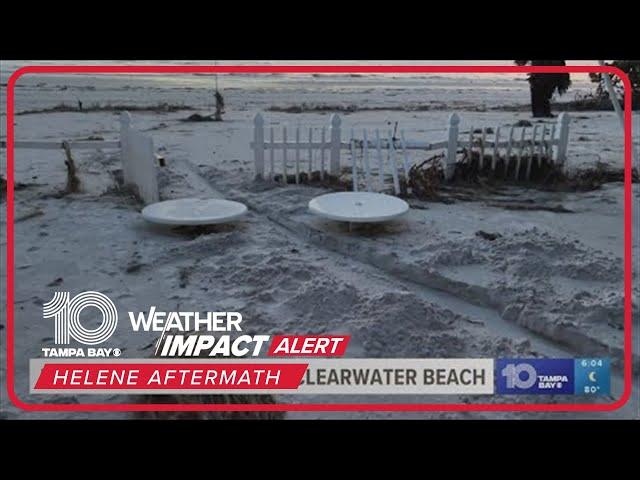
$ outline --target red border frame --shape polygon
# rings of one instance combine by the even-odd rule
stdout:
[[[632,132],[631,95],[626,95],[624,105],[624,287],[624,388],[622,396],[614,402],[606,404],[427,404],[366,404],[234,404],[32,404],[24,402],[16,395],[14,381],[14,142],[14,90],[17,79],[26,74],[44,74],[59,73],[82,74],[103,74],[126,73],[130,74],[175,73],[527,73],[606,73],[617,75],[622,81],[626,92],[631,91],[631,84],[627,75],[619,68],[607,66],[524,67],[514,66],[360,66],[291,66],[287,65],[259,66],[244,65],[240,66],[138,66],[132,65],[110,66],[26,66],[15,71],[8,80],[7,91],[7,275],[7,384],[8,396],[17,407],[29,411],[375,411],[613,411],[623,406],[630,399],[632,384],[632,186],[631,180],[632,158]]]

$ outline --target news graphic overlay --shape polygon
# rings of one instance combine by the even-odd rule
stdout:
[[[496,394],[517,395],[527,394],[544,395],[566,394],[573,395],[608,395],[610,391],[610,359],[597,358],[579,359],[540,359],[509,358],[496,360]]]
[[[56,394],[72,392],[86,394],[119,393],[123,394],[214,393],[375,394],[494,394],[494,359],[395,359],[345,358],[351,335],[336,333],[310,335],[292,334],[247,334],[241,312],[164,311],[152,305],[147,310],[127,313],[127,321],[119,323],[116,306],[107,296],[98,292],[88,291],[73,295],[69,292],[56,292],[51,300],[43,305],[43,320],[52,322],[54,346],[42,346],[42,358],[30,359],[30,392],[36,394]],[[128,329],[128,335],[154,335],[153,358],[121,358],[123,347],[107,345],[117,327]],[[97,327],[90,329],[82,323],[91,319]]]
[[[43,318],[55,318],[54,340],[56,345],[68,345],[71,338],[85,345],[96,345],[108,340],[116,329],[118,318],[117,311],[112,301],[100,292],[87,291],[70,298],[69,292],[55,292],[53,299],[43,305]],[[100,326],[94,329],[87,329],[80,322],[80,312],[89,307],[93,307],[99,310],[102,317]]]
[[[498,373],[496,391],[500,394],[573,394],[574,388],[574,361],[570,359],[499,359],[496,363],[496,369]]]
[[[611,385],[610,359],[602,358],[585,358],[575,360],[574,376],[575,386],[575,395],[610,395]]]

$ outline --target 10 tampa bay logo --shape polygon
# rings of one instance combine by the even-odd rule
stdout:
[[[69,292],[55,292],[53,298],[43,305],[43,315],[45,319],[52,318],[54,326],[54,343],[61,346],[70,345],[72,340],[87,346],[99,345],[107,341],[113,334],[118,324],[118,314],[114,303],[104,294],[94,291],[86,291],[72,297]],[[117,348],[94,347],[90,348],[58,347],[45,347],[41,349],[45,357],[101,357],[120,356],[121,350]],[[89,328],[81,322],[81,314],[86,311],[85,320],[94,319],[96,314],[98,315],[98,325],[94,328]]]

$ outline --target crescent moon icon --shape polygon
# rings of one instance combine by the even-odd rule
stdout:
[[[596,377],[596,373],[595,371],[591,371],[588,375],[588,377],[591,382],[597,382]]]

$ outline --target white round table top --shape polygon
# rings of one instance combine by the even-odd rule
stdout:
[[[309,209],[312,213],[332,220],[357,223],[373,223],[389,221],[406,214],[409,210],[409,205],[402,199],[381,193],[361,192],[338,192],[319,196],[309,201]]]
[[[143,208],[142,215],[146,220],[155,223],[169,225],[206,225],[232,222],[247,214],[247,208],[243,203],[221,199],[209,199],[186,198],[164,201],[149,205]]]

